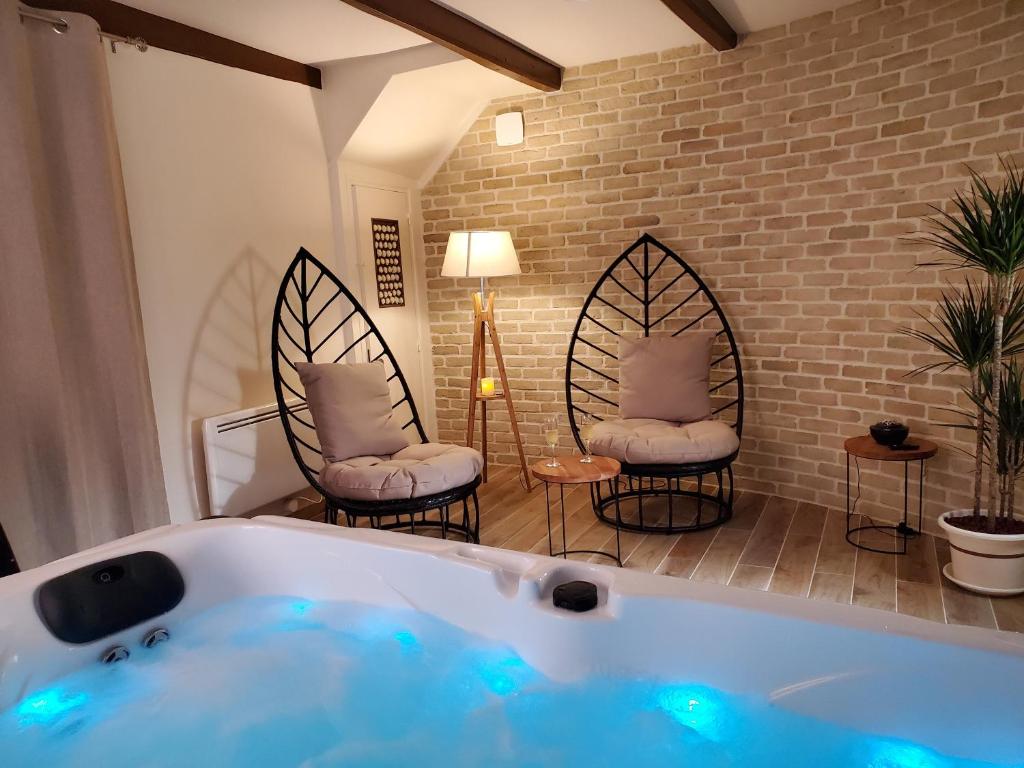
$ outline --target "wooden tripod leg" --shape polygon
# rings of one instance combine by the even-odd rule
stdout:
[[[481,475],[483,483],[487,483],[488,477],[488,426],[487,421],[488,399],[481,397],[479,403],[480,407],[481,447],[481,452],[483,459],[483,465]],[[481,316],[479,353],[478,379],[481,388],[475,391],[482,392],[482,382],[486,375],[486,337],[483,326],[484,316]]]
[[[516,417],[501,351],[499,338],[494,323],[492,307],[493,302],[489,300],[487,314],[487,323],[492,347],[502,386],[504,398],[508,411],[512,429],[517,447],[522,470],[527,490],[532,490],[532,485]]]
[[[466,440],[467,447],[473,447],[475,427],[476,406],[480,372],[479,369],[480,353],[483,342],[483,333],[480,313],[474,313],[474,325],[471,364],[471,375],[469,385],[469,401]]]

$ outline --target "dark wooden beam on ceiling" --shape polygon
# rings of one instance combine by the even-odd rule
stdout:
[[[735,31],[709,0],[662,0],[667,7],[717,50],[722,51],[735,48],[738,43],[738,35]]]
[[[83,13],[95,19],[103,33],[141,39],[151,46],[272,77],[295,82],[321,89],[321,73],[318,68],[264,51],[193,27],[110,0],[23,0],[24,4],[41,10]]]
[[[453,10],[429,0],[341,0],[347,4],[418,34],[484,66],[509,76],[521,82],[544,91],[552,91],[561,89],[563,68],[510,39]]]

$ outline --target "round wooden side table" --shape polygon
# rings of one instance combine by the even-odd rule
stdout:
[[[603,556],[612,559],[621,567],[620,520],[621,516],[614,485],[619,475],[621,467],[618,461],[609,457],[592,456],[593,462],[584,463],[581,456],[561,456],[557,458],[559,466],[555,467],[548,466],[549,458],[542,459],[531,465],[531,473],[535,478],[544,482],[547,516],[549,556],[566,558],[571,554],[586,554]],[[609,485],[609,490],[616,498],[615,553],[593,550],[568,550],[567,545],[566,520],[564,502],[564,485],[590,484],[592,497],[595,486],[599,500],[601,483],[606,481]],[[552,542],[550,485],[558,485],[561,521],[562,547],[560,551],[554,551]]]
[[[925,461],[937,454],[939,448],[934,442],[921,438],[909,436],[904,443],[915,447],[894,449],[879,444],[868,434],[847,439],[844,444],[846,454],[846,540],[854,546],[864,550],[886,554],[907,554],[907,539],[920,534],[923,522],[923,486]],[[896,525],[881,525],[873,523],[852,527],[852,521],[857,501],[860,497],[860,470],[858,461],[858,496],[851,511],[850,492],[850,457],[887,462],[904,462],[904,500],[902,521]],[[861,530],[890,531],[902,541],[902,548],[898,550],[884,550],[859,543],[851,537]],[[909,466],[914,460],[919,462],[918,514],[917,528],[912,528],[908,522],[909,496]]]

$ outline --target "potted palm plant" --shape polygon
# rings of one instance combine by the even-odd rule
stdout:
[[[987,594],[1013,594],[1024,592],[1024,518],[1015,514],[1015,484],[1024,466],[1024,375],[1015,357],[1024,351],[1024,286],[1020,281],[1024,268],[1024,176],[1014,164],[1004,160],[1002,180],[994,184],[971,170],[969,191],[956,193],[950,212],[939,209],[929,219],[930,231],[918,240],[938,249],[942,255],[924,266],[970,270],[980,275],[981,282],[966,281],[962,287],[946,289],[926,329],[904,331],[940,352],[946,359],[916,370],[961,368],[969,374],[970,384],[964,389],[972,409],[955,411],[964,419],[955,426],[974,430],[974,508],[946,511],[938,521],[950,540],[951,562],[944,573],[963,587]]]

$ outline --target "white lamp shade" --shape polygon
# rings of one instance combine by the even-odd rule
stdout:
[[[518,259],[509,231],[463,231],[450,234],[441,273],[444,277],[473,277],[477,278],[516,275],[521,273]]]

